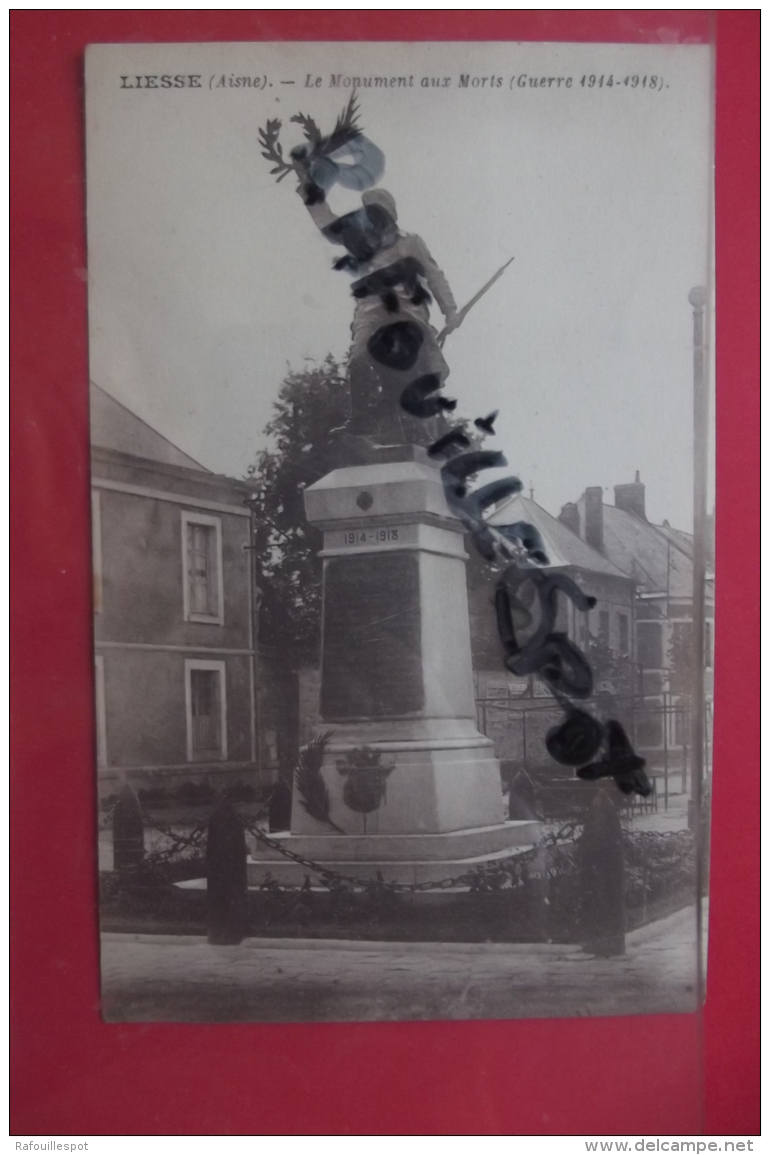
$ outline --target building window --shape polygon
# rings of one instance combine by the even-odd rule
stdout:
[[[657,622],[639,622],[637,626],[637,661],[644,670],[659,669],[663,668],[663,643],[661,623]]]
[[[101,513],[100,504],[100,495],[98,491],[92,489],[91,498],[92,557],[93,593],[93,607],[94,613],[101,613],[103,608],[102,573]]]
[[[583,649],[587,649],[589,642],[590,633],[589,626],[589,612],[585,612],[580,615],[579,624],[579,643]]]
[[[223,599],[222,535],[220,518],[205,515],[182,512],[183,571],[184,575],[184,617],[187,621],[222,624],[224,620]]]
[[[187,728],[187,761],[209,761],[227,759],[227,728],[225,662],[187,660],[185,665]]]
[[[621,655],[626,656],[629,654],[629,627],[628,616],[624,614],[618,614],[618,624],[619,650]]]
[[[102,655],[96,655],[95,660],[95,698],[97,767],[103,767],[107,765],[106,703],[105,694],[104,659]]]
[[[599,620],[598,635],[600,642],[609,647],[610,638],[609,637],[609,611],[599,611]]]
[[[705,668],[710,669],[713,667],[713,622],[708,620],[705,623],[704,650],[704,654]]]

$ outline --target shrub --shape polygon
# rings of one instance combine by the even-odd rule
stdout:
[[[141,803],[146,804],[157,804],[169,801],[171,797],[169,790],[163,786],[156,786],[154,787],[143,787],[138,789],[138,796]]]
[[[690,891],[695,899],[695,841],[692,833],[687,830],[666,833],[642,831],[625,834],[626,870],[626,906],[631,909],[640,907],[675,893]]]
[[[209,782],[204,782],[186,781],[181,784],[176,792],[176,800],[182,802],[193,803],[210,802],[214,800],[218,797],[216,789]]]
[[[226,786],[222,792],[222,796],[232,802],[252,802],[258,799],[258,792],[252,784],[239,780]]]

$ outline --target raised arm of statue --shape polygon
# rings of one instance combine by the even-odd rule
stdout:
[[[339,219],[331,210],[326,200],[321,200],[315,203],[308,202],[307,193],[307,189],[305,183],[301,182],[296,191],[302,198],[311,217],[318,228],[322,230],[333,224]]]

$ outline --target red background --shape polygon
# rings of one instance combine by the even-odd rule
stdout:
[[[691,11],[418,11],[12,10],[12,530],[13,534],[11,852],[12,948],[12,1134],[398,1133],[673,1134],[700,1130],[696,1019],[688,1015],[540,1021],[282,1026],[105,1025],[99,1019],[91,650],[82,53],[88,42],[291,39],[658,40],[708,38],[707,16]],[[759,702],[758,585],[759,11],[717,12],[717,412],[718,450],[716,722],[711,927],[705,1031],[705,1132],[751,1134],[759,1132],[758,894]]]

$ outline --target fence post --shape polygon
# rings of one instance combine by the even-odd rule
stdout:
[[[223,800],[212,814],[208,824],[206,858],[207,862],[207,892],[208,942],[213,945],[236,945],[243,941],[247,927],[247,851],[244,830],[235,809],[227,800]]]
[[[144,857],[144,822],[141,807],[137,796],[131,786],[127,784],[121,790],[112,814],[113,856],[113,869],[121,875],[141,865]]]
[[[530,821],[538,819],[537,808],[537,797],[534,782],[523,765],[514,776],[510,783],[509,808],[509,820],[524,820]]]
[[[577,855],[580,869],[581,901],[580,913],[582,950],[605,957],[625,954],[625,900],[624,896],[625,862],[622,826],[618,812],[605,785],[600,787],[587,815],[582,835],[577,845]]]
[[[662,719],[663,729],[663,746],[664,768],[664,809],[668,812],[669,796],[669,754],[668,739],[669,699],[668,692],[664,690],[663,697]]]
[[[291,822],[292,798],[292,785],[283,774],[279,774],[270,796],[268,805],[269,823],[269,832],[289,830]]]

